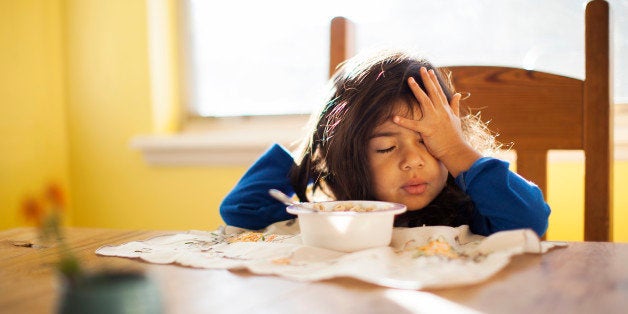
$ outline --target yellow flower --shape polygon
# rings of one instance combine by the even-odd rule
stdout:
[[[46,189],[45,195],[47,200],[48,200],[53,207],[54,209],[62,211],[65,205],[65,197],[62,189],[58,184],[54,183],[50,183]]]
[[[82,270],[78,260],[64,241],[62,225],[62,216],[65,206],[65,200],[62,188],[57,183],[49,183],[40,197],[27,196],[23,199],[21,209],[23,215],[26,221],[33,223],[37,226],[38,236],[42,242],[55,242],[59,253],[59,260],[57,264],[57,268],[66,278],[71,286],[78,284],[82,277]]]
[[[44,209],[38,200],[31,196],[30,196],[23,199],[21,209],[22,207],[22,214],[26,219],[29,222],[33,223],[37,226],[41,226],[43,222]]]

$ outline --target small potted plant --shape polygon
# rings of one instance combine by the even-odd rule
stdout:
[[[68,244],[64,234],[64,229],[62,225],[66,202],[61,187],[57,184],[49,184],[41,195],[26,197],[22,204],[22,212],[26,219],[36,225],[41,249],[57,248],[59,259],[54,265],[62,282],[61,297],[58,309],[58,313],[162,313],[161,304],[158,290],[151,280],[141,272],[110,270],[86,271]]]

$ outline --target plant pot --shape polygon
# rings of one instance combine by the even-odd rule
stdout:
[[[154,283],[146,276],[140,273],[117,273],[100,273],[87,276],[83,278],[75,285],[69,285],[66,281],[64,284],[58,311],[60,313],[88,313],[92,314],[99,313],[163,313],[159,291]]]

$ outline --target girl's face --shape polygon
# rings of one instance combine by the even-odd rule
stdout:
[[[430,154],[425,146],[419,133],[402,127],[388,120],[375,128],[368,142],[367,153],[370,171],[374,188],[376,199],[380,200],[405,204],[409,210],[418,210],[429,204],[443,190],[448,176],[448,172],[444,165]],[[421,118],[421,112],[416,109],[414,113],[408,112],[405,100],[398,100],[393,103],[395,115],[400,115],[417,120]]]

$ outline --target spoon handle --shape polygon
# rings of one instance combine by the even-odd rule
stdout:
[[[286,205],[292,205],[296,203],[288,196],[284,193],[276,189],[271,189],[268,191],[271,196],[277,200],[285,204]]]

